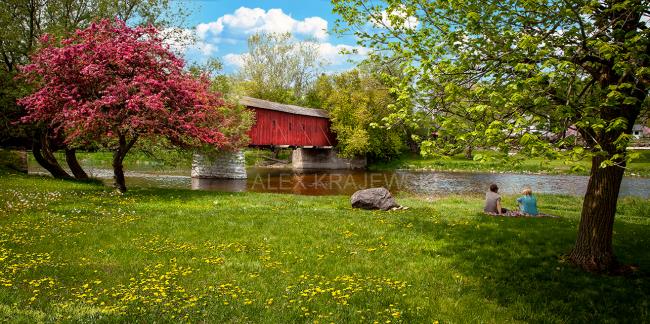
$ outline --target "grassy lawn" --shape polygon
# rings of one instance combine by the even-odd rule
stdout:
[[[586,160],[576,162],[570,165],[560,160],[547,161],[541,158],[531,158],[525,157],[523,161],[517,162],[510,160],[504,160],[504,155],[499,154],[492,152],[476,152],[489,155],[494,159],[488,162],[475,161],[466,159],[462,154],[447,158],[424,158],[419,155],[411,154],[407,154],[390,161],[372,163],[369,169],[380,171],[398,169],[410,169],[444,171],[494,172],[534,173],[557,174],[575,174],[588,175],[590,166],[590,161]],[[639,150],[639,158],[634,160],[627,168],[626,173],[627,176],[635,176],[650,177],[650,150]],[[578,166],[579,170],[572,170],[572,166]]]
[[[398,201],[411,208],[405,211],[379,212],[352,210],[345,196],[310,197],[275,194],[204,192],[200,191],[132,188],[126,195],[118,195],[107,187],[1,172],[0,181],[0,322],[176,322],[181,321],[217,323],[226,322],[360,322],[453,323],[482,322],[642,322],[650,319],[650,202],[636,199],[621,200],[615,226],[615,251],[623,262],[638,264],[642,270],[631,277],[610,277],[582,273],[563,262],[561,255],[571,249],[578,222],[581,199],[561,196],[539,196],[541,210],[562,217],[558,219],[498,218],[481,215],[482,197],[399,197]]]

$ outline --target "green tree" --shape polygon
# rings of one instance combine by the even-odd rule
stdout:
[[[385,159],[399,154],[404,147],[406,133],[403,127],[388,127],[384,126],[384,119],[392,112],[387,108],[393,104],[395,100],[386,87],[377,76],[364,69],[355,69],[350,71],[332,75],[321,75],[315,83],[313,94],[309,96],[314,104],[328,111],[332,122],[332,129],[336,134],[341,155],[350,157],[355,156],[367,156],[372,159]]]
[[[211,90],[222,93],[228,100],[234,93],[234,81],[231,76],[224,73],[223,68],[223,64],[221,60],[213,58],[209,58],[204,64],[194,64],[189,67],[189,70],[194,76],[199,77],[202,75],[206,75],[211,81]],[[233,105],[237,103],[233,100],[231,100]]]
[[[238,74],[238,91],[252,97],[290,104],[304,104],[306,95],[323,66],[324,62],[319,55],[317,44],[309,41],[295,41],[290,33],[276,34],[267,34],[262,33],[252,35],[248,40],[248,53],[243,55],[243,64]]]
[[[449,129],[452,135],[479,138],[484,144],[505,149],[517,149],[529,154],[556,157],[588,157],[593,161],[575,246],[568,257],[572,262],[589,271],[611,271],[618,267],[612,247],[613,226],[619,190],[626,164],[630,156],[626,151],[632,127],[645,106],[650,80],[650,31],[647,24],[649,2],[644,0],[566,1],[418,0],[403,1],[391,0],[370,4],[360,0],[333,0],[335,11],[341,17],[337,25],[338,32],[353,30],[362,44],[372,48],[378,53],[391,53],[407,60],[403,66],[406,77],[393,84],[398,97],[398,103],[412,104],[430,110],[435,124],[443,124],[454,114],[463,119],[459,111],[485,117],[472,122],[472,132]],[[584,144],[563,152],[573,140],[562,136],[570,125],[575,125]],[[463,105],[453,104],[458,98],[465,101]],[[429,142],[424,142],[425,150],[434,146]],[[401,118],[409,118],[405,113],[395,112]]]
[[[183,19],[184,13],[182,8],[173,8],[168,0],[60,0],[54,1],[44,0],[1,0],[0,5],[0,23],[4,26],[0,31],[0,115],[0,145],[32,146],[32,151],[37,161],[54,176],[65,178],[70,177],[54,156],[53,152],[60,149],[65,149],[67,163],[76,178],[86,178],[87,176],[77,161],[74,147],[63,143],[62,138],[54,137],[52,130],[42,125],[19,125],[15,123],[24,113],[23,109],[16,104],[16,99],[28,93],[29,89],[15,78],[19,66],[29,63],[29,56],[35,50],[38,38],[46,33],[58,39],[64,38],[74,31],[102,18],[119,18],[133,25],[144,24],[152,24],[162,28]]]

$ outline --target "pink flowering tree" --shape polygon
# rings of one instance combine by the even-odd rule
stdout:
[[[194,78],[184,70],[184,62],[170,51],[154,27],[128,27],[122,20],[103,20],[75,33],[57,46],[47,34],[41,41],[41,48],[32,56],[30,64],[22,67],[21,76],[36,87],[33,93],[19,100],[19,104],[25,107],[27,114],[21,121],[28,123],[44,123],[69,144],[95,143],[112,149],[115,185],[122,192],[126,191],[122,160],[139,138],[162,137],[174,144],[186,147],[210,146],[219,149],[234,149],[245,144],[247,140],[245,133],[250,125],[250,119],[246,113],[231,113],[237,108],[225,102],[220,94],[210,91],[207,77]]]

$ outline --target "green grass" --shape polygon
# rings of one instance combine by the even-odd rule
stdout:
[[[591,166],[588,160],[579,161],[572,164],[568,164],[563,161],[559,160],[548,161],[541,158],[524,158],[522,162],[516,163],[510,159],[510,161],[504,160],[504,155],[491,152],[477,152],[490,155],[493,159],[487,162],[476,161],[467,159],[461,154],[452,157],[442,158],[426,158],[413,154],[406,154],[389,161],[381,161],[373,163],[368,167],[372,170],[381,171],[387,170],[402,169],[448,171],[481,172],[503,172],[526,173],[563,174],[576,174],[587,175]],[[632,161],[626,171],[626,175],[648,177],[650,177],[650,150],[637,151],[639,154],[639,158]],[[573,165],[579,167],[579,169],[572,169]]]
[[[580,198],[560,196],[539,196],[541,211],[558,215],[561,219],[498,218],[481,215],[482,197],[398,197],[399,202],[411,208],[403,211],[375,212],[350,209],[347,196],[310,197],[275,194],[205,192],[201,191],[133,188],[122,196],[103,186],[24,175],[3,171],[0,182],[0,321],[17,322],[238,322],[358,322],[455,323],[482,322],[642,322],[650,319],[650,253],[650,201],[626,198],[620,202],[615,228],[615,250],[621,261],[640,265],[641,271],[631,277],[610,277],[584,273],[563,262],[562,255],[570,250],[575,236],[581,203]]]

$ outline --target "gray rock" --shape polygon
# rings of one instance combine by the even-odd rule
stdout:
[[[382,188],[372,188],[368,189],[360,190],[354,193],[351,197],[351,203],[353,208],[372,209],[389,210],[396,207],[401,207],[396,202],[389,191],[385,188],[381,187]]]

